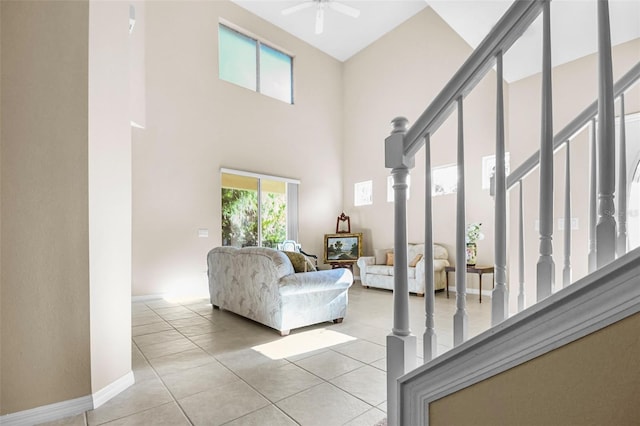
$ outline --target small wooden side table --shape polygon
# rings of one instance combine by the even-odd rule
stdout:
[[[333,263],[329,263],[333,269],[343,268],[351,270],[352,273],[353,271],[353,265],[357,262],[353,261],[355,262],[347,262]]]
[[[466,273],[473,273],[478,274],[479,278],[479,303],[482,303],[482,274],[492,274],[492,289],[495,284],[494,267],[493,266],[466,265]],[[449,272],[455,272],[456,269],[455,266],[445,266],[446,282],[446,295],[449,299]]]

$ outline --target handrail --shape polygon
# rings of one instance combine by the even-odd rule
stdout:
[[[531,1],[515,1],[480,44],[473,52],[448,83],[406,133],[404,141],[404,152],[406,156],[411,157],[415,155],[423,145],[426,134],[433,134],[448,117],[451,111],[456,105],[456,100],[469,94],[492,66],[498,51],[506,52],[513,44],[527,29],[540,13],[543,5],[547,0],[533,0]]]
[[[554,136],[553,147],[554,151],[556,150],[569,139],[587,125],[589,121],[597,115],[598,111],[598,101],[596,100],[578,115]],[[539,162],[539,150],[526,160],[515,170],[507,176],[507,191],[515,185],[536,167]],[[614,84],[614,98],[617,98],[635,84],[640,78],[640,62],[634,66],[622,77]]]

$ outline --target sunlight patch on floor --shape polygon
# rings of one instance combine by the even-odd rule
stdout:
[[[252,347],[252,349],[274,360],[285,358],[313,351],[356,340],[358,338],[341,333],[323,328],[292,335],[283,338],[269,343]]]

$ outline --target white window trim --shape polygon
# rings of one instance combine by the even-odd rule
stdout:
[[[220,173],[234,174],[248,177],[252,177],[260,179],[264,179],[268,180],[285,182],[287,183],[300,184],[300,180],[296,179],[279,176],[276,176],[244,171],[235,169],[225,168],[220,168]]]

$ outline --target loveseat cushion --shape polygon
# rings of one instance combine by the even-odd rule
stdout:
[[[418,254],[409,262],[408,266],[411,267],[415,267],[419,261],[423,258],[423,256],[422,254]]]
[[[394,266],[376,265],[371,265],[367,267],[367,274],[375,275],[390,276],[394,275]],[[415,278],[416,272],[416,267],[408,267],[408,278],[412,279]]]

